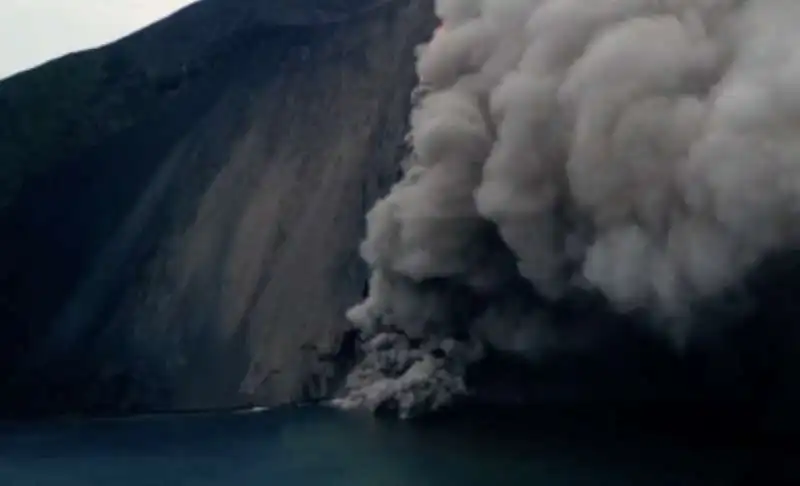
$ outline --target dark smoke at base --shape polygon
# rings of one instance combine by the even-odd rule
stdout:
[[[771,339],[775,330],[757,321],[765,294],[754,294],[743,278],[758,273],[765,257],[795,248],[800,231],[800,55],[796,25],[800,18],[800,3],[786,0],[439,0],[436,7],[443,24],[429,44],[420,48],[418,66],[420,81],[409,139],[413,149],[403,179],[371,210],[362,255],[373,269],[369,296],[347,315],[363,335],[365,358],[351,375],[339,407],[396,408],[403,418],[445,406],[457,396],[471,393],[466,371],[491,353],[512,356],[534,366],[565,356],[614,356],[615,342],[622,349],[657,349],[680,366],[699,359],[708,370],[717,364],[736,382],[740,356],[726,354],[728,336],[759,324]],[[648,358],[633,353],[629,367],[643,366]],[[706,386],[703,376],[696,378],[698,390]],[[692,378],[692,370],[677,375]]]

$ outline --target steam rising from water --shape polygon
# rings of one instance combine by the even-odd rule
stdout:
[[[436,11],[443,24],[429,44],[420,48],[417,68],[421,82],[409,137],[413,150],[403,180],[368,214],[368,234],[361,253],[373,270],[369,297],[348,315],[367,334],[393,329],[411,336],[446,336],[461,332],[504,349],[527,352],[565,340],[550,305],[596,290],[620,313],[645,310],[668,336],[683,339],[690,305],[716,296],[734,284],[766,254],[797,244],[800,233],[800,79],[800,2],[791,0],[437,0]]]

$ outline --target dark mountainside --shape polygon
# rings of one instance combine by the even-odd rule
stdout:
[[[427,0],[310,2],[204,0],[167,19],[110,46],[65,57],[0,83],[0,158],[2,162],[0,228],[5,240],[0,260],[0,341],[5,343],[0,364],[0,408],[4,414],[237,406],[252,402],[273,404],[321,396],[338,371],[333,359],[343,343],[346,309],[363,294],[367,271],[356,252],[364,231],[363,214],[396,178],[414,83],[414,48],[428,37],[435,21]]]
[[[336,392],[354,361],[356,345],[345,312],[366,295],[369,273],[357,250],[365,232],[364,215],[398,178],[415,84],[415,46],[427,40],[436,24],[430,0],[328,1],[205,0],[113,45],[65,57],[0,83],[0,227],[5,241],[0,257],[0,414],[8,416],[213,408],[287,403],[327,397]],[[644,333],[627,333],[619,318],[572,302],[552,311],[568,321],[590,320],[599,325],[617,325],[620,331],[537,368],[491,349],[485,361],[469,371],[468,379],[489,401],[568,397],[576,414],[589,410],[620,415],[620,398],[634,411],[644,406],[661,425],[689,417],[720,420],[720,426],[766,427],[779,431],[800,430],[794,412],[797,396],[797,258],[783,258],[754,275],[747,296],[734,296],[737,318],[731,332],[699,336],[681,359],[665,344]],[[455,300],[460,312],[470,312],[481,303]],[[720,310],[710,309],[708,321],[717,320]]]

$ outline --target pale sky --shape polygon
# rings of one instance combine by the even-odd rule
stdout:
[[[120,38],[165,16],[192,2],[194,0],[0,0],[0,79],[15,73],[35,66],[66,53],[98,46]]]

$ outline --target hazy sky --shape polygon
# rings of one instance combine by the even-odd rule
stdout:
[[[0,79],[72,51],[94,47],[112,41],[159,19],[194,0],[0,0]]]

